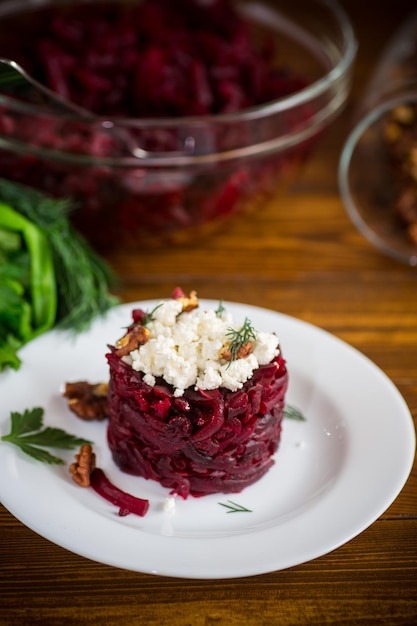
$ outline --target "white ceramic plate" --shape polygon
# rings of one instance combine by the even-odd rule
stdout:
[[[409,475],[415,453],[415,432],[408,408],[394,385],[375,365],[353,348],[324,331],[296,319],[264,309],[232,303],[225,304],[237,321],[248,316],[257,329],[278,332],[290,374],[287,402],[301,408],[307,419],[304,423],[284,419],[283,436],[274,466],[265,477],[239,494],[209,496],[176,501],[174,511],[163,510],[169,491],[154,482],[123,474],[114,464],[106,445],[106,423],[84,423],[69,412],[60,394],[64,382],[84,379],[94,382],[107,379],[106,346],[119,338],[130,319],[130,311],[135,305],[151,311],[155,301],[119,306],[105,318],[97,320],[90,331],[75,337],[53,331],[34,341],[20,352],[24,363],[20,371],[0,374],[0,435],[10,432],[10,412],[41,405],[45,410],[44,424],[58,426],[74,434],[94,441],[99,465],[116,485],[130,493],[150,500],[150,509],[144,519],[133,515],[119,517],[115,508],[92,490],[78,487],[70,479],[67,466],[48,466],[27,457],[11,444],[0,442],[0,498],[5,507],[24,524],[50,541],[87,558],[129,570],[176,577],[208,579],[241,577],[287,568],[328,553],[360,533],[379,517],[398,495]],[[251,512],[231,513],[218,503],[227,499],[249,508]],[[60,454],[69,464],[73,459],[73,451]],[[201,301],[202,306],[217,307],[215,302]]]

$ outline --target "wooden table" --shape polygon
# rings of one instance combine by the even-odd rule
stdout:
[[[124,281],[121,295],[124,301],[165,297],[179,283],[186,291],[195,288],[201,297],[239,301],[270,308],[316,324],[351,344],[375,362],[396,384],[417,419],[417,271],[381,255],[355,229],[347,217],[337,191],[337,163],[348,129],[350,116],[385,41],[414,4],[410,1],[380,3],[345,0],[344,4],[353,19],[360,45],[350,105],[325,137],[299,182],[277,203],[271,202],[259,216],[241,222],[228,231],[193,245],[151,253],[119,254],[109,259]],[[204,581],[160,577],[126,571],[89,561],[47,541],[13,518],[4,508],[0,508],[0,625],[145,625],[196,626],[294,624],[417,624],[417,467],[397,499],[373,525],[344,546],[318,559],[286,570],[239,579]]]

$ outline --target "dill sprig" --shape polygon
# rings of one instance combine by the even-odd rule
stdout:
[[[146,327],[150,322],[154,321],[155,317],[155,313],[164,303],[162,302],[157,305],[150,311],[146,311],[141,321],[141,325]]]
[[[300,409],[292,405],[287,404],[284,408],[283,413],[284,413],[284,417],[288,419],[292,419],[298,421],[306,421],[306,418]]]
[[[227,500],[226,503],[219,502],[218,504],[228,509],[227,513],[244,512],[251,512],[253,511],[241,505],[230,500]]]
[[[226,311],[226,308],[225,308],[222,300],[220,300],[217,308],[215,311],[216,316],[219,317]]]
[[[239,350],[244,346],[250,341],[256,341],[256,333],[254,328],[250,320],[246,317],[242,326],[237,330],[230,327],[226,333],[226,336],[230,342],[228,348],[231,354],[231,361],[236,360]]]

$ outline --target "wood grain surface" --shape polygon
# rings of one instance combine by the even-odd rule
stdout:
[[[298,182],[284,195],[271,201],[262,211],[205,240],[174,248],[118,253],[108,257],[123,282],[119,292],[124,301],[166,297],[177,284],[185,290],[196,289],[200,297],[238,301],[273,309],[316,324],[351,344],[375,362],[394,382],[417,420],[417,271],[381,255],[357,232],[346,215],[338,192],[337,169],[341,149],[348,133],[351,117],[384,44],[416,3],[407,1],[387,2],[344,0],[343,4],[351,17],[360,43],[352,93],[347,108],[325,136]],[[225,626],[390,624],[408,626],[417,623],[417,466],[397,499],[371,527],[332,553],[290,569],[241,579],[210,581],[186,580],[139,574],[99,564],[69,552],[36,535],[0,506],[0,625],[57,626],[68,625]]]

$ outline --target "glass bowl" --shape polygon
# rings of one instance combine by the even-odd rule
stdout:
[[[269,197],[292,182],[322,133],[343,108],[349,93],[352,67],[356,52],[356,40],[347,16],[338,4],[329,0],[263,1],[237,0],[232,4],[253,29],[253,36],[261,43],[272,35],[277,44],[277,66],[307,81],[292,94],[236,112],[194,116],[139,118],[101,117],[86,119],[70,114],[56,114],[6,95],[0,95],[0,171],[3,176],[46,191],[55,196],[72,198],[77,208],[71,216],[75,224],[99,250],[189,241],[223,226],[227,220],[247,212],[259,210]],[[22,15],[31,25],[32,13],[47,7],[66,4],[50,0],[13,0],[0,4],[0,56],[7,56],[7,33],[14,33],[9,20]]]
[[[412,266],[417,266],[417,12],[414,12],[394,35],[384,51],[354,116],[354,125],[342,151],[339,167],[339,189],[347,212],[353,223],[367,240],[386,255]]]
[[[339,171],[339,183],[341,195],[348,214],[354,224],[366,239],[386,255],[412,266],[417,266],[417,239],[411,236],[411,227],[401,215],[398,206],[399,199],[402,195],[405,183],[402,176],[398,176],[399,168],[392,162],[392,152],[387,142],[387,128],[391,121],[393,112],[405,110],[409,105],[417,107],[417,92],[387,101],[375,109],[360,121],[350,135],[343,149]],[[415,214],[417,219],[417,194]],[[417,133],[414,141],[417,149]]]

